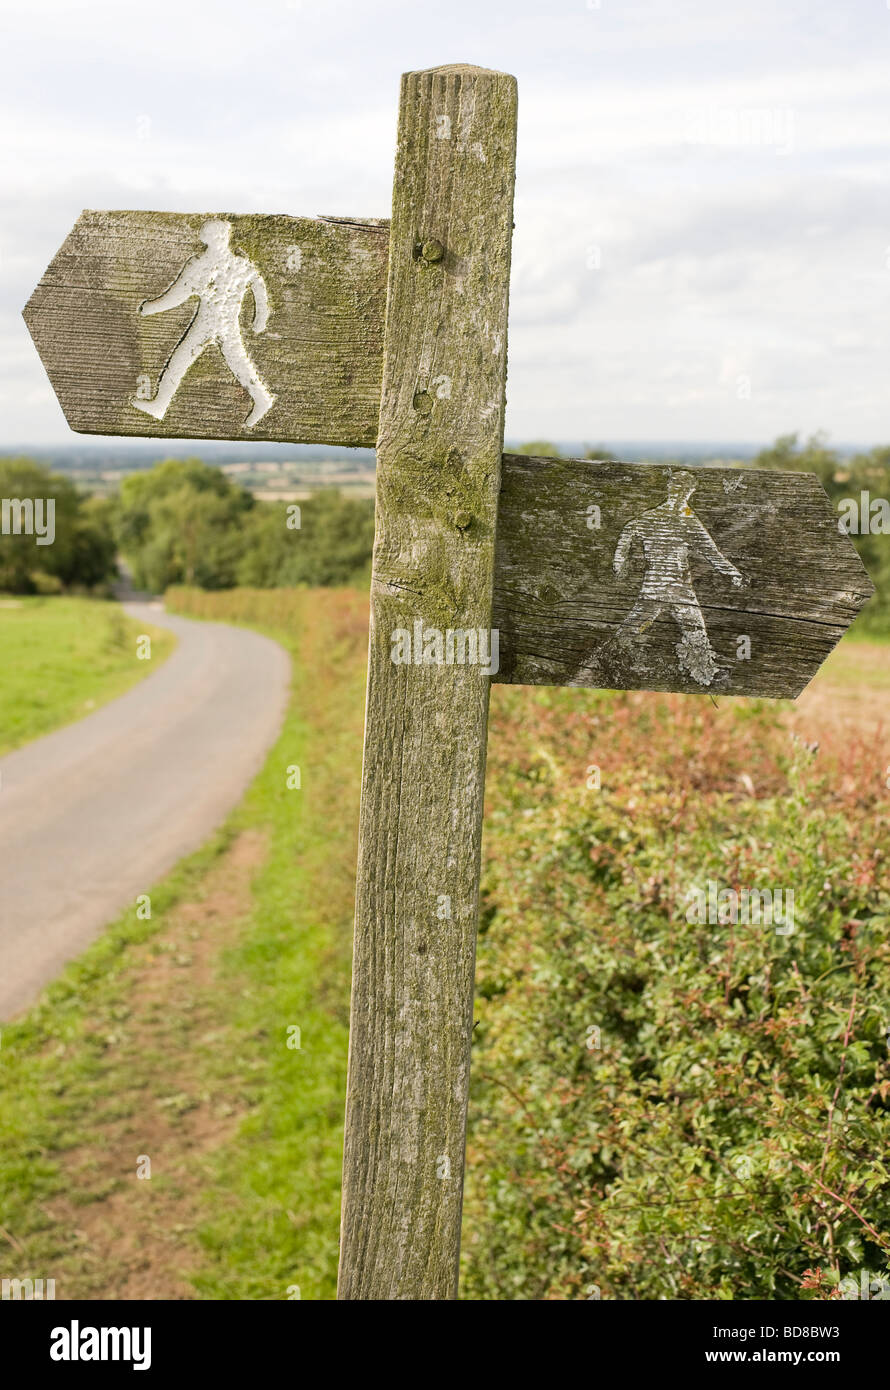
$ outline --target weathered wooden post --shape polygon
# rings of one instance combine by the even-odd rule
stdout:
[[[403,76],[391,226],[382,398],[378,439],[376,536],[371,594],[369,667],[360,828],[345,1145],[339,1296],[348,1299],[447,1298],[456,1296],[470,1053],[489,685],[483,663],[423,662],[425,632],[467,635],[490,634],[497,506],[503,436],[517,96],[515,78],[470,67],[448,67]],[[394,633],[410,633],[409,661],[394,665]]]
[[[339,1294],[344,1299],[439,1299],[456,1295],[470,1049],[489,681],[785,697],[799,695],[874,589],[814,475],[502,455],[516,114],[515,79],[474,67],[449,66],[403,77],[391,229],[382,220],[84,211],[26,305],[25,318],[72,428],[92,433],[370,444],[378,447],[377,506],[357,893]]]

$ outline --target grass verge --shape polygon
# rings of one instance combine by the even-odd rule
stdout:
[[[4,1276],[57,1278],[57,1297],[191,1297],[274,1299],[332,1297],[335,1287],[351,932],[368,602],[354,592],[329,590],[280,594],[170,595],[169,607],[188,615],[248,622],[285,644],[293,656],[293,691],[281,736],[244,801],[212,842],[151,891],[152,920],[123,917],[52,985],[36,1008],[3,1030],[0,1243]],[[301,768],[301,790],[287,786],[295,764]]]
[[[484,1299],[608,1297],[785,1297],[836,1289],[841,1276],[880,1267],[890,1188],[878,1155],[886,1145],[890,1082],[883,1028],[889,1018],[884,756],[869,738],[832,734],[821,752],[788,740],[785,706],[605,692],[496,689],[493,700],[464,1239],[464,1294]],[[207,846],[152,891],[153,919],[121,918],[2,1039],[0,1275],[57,1279],[57,1297],[328,1298],[334,1296],[352,911],[367,627],[367,598],[352,591],[235,591],[223,594],[171,593],[169,607],[192,617],[247,623],[282,642],[294,656],[293,691],[281,736],[242,805]],[[718,931],[686,920],[685,890],[698,879],[796,889],[800,928],[794,936]],[[601,764],[602,787],[590,788],[591,764]],[[880,1234],[874,1241],[850,1205]]]
[[[0,597],[0,755],[88,714],[154,671],[176,646],[173,634],[155,626],[148,627],[125,615],[119,605],[94,599],[55,597]],[[136,638],[146,632],[152,639],[152,661],[137,660]]]

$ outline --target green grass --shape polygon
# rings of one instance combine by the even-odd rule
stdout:
[[[831,653],[821,669],[819,681],[827,681],[837,688],[860,688],[868,690],[883,691],[890,689],[890,638],[852,635],[843,639]]]
[[[126,914],[72,965],[23,1019],[4,1028],[0,1060],[0,1274],[57,1278],[58,1297],[183,1296],[161,1282],[175,1260],[196,1297],[283,1300],[295,1284],[304,1299],[332,1298],[335,1290],[353,895],[367,635],[367,599],[354,591],[237,591],[219,594],[173,591],[168,606],[189,616],[245,623],[279,640],[294,657],[291,698],[280,737],[241,805],[209,844],[151,890],[152,920]],[[576,994],[583,953],[615,929],[596,898],[605,869],[578,837],[577,863],[567,864],[566,826],[598,807],[576,789],[600,751],[606,786],[647,739],[654,756],[634,767],[614,836],[615,885],[627,874],[632,901],[653,891],[628,830],[641,818],[623,805],[628,788],[665,819],[689,856],[701,831],[683,821],[683,789],[695,779],[701,819],[739,793],[738,773],[750,770],[762,796],[780,792],[784,777],[758,751],[777,729],[777,708],[735,705],[731,719],[695,697],[636,697],[599,691],[495,690],[486,823],[487,897],[482,933],[465,1242],[467,1287],[479,1297],[577,1296],[576,1284],[595,1262],[589,1247],[566,1254],[553,1235],[553,1218],[570,1227],[573,1209],[546,1208],[554,1194],[528,1194],[529,1172],[548,1180],[550,1158],[512,1108],[529,1048],[536,1058],[542,1095],[556,1094],[584,1049],[585,1027],[601,1019],[582,993],[567,1033],[562,1004]],[[510,936],[518,953],[544,920],[560,931],[577,918],[578,940],[557,941],[528,997],[516,993],[527,964],[494,945],[499,923],[515,911]],[[501,996],[520,1021],[508,1057],[499,1052],[494,1011]],[[238,880],[235,856],[246,835],[262,846],[238,897],[226,884]],[[128,1239],[161,1281],[132,1290]],[[491,1215],[487,1183],[516,1211],[509,1221]],[[133,1182],[136,1156],[152,1155],[152,1182]],[[556,797],[546,767],[553,762],[573,788]],[[541,796],[554,807],[552,825],[528,817]],[[287,768],[301,766],[302,789],[287,789]],[[286,1046],[290,1026],[301,1029],[301,1051]],[[590,1146],[583,1128],[572,1138],[581,1156]],[[632,1288],[633,1262],[614,1254]],[[516,1255],[527,1230],[533,1250]],[[749,804],[726,802],[732,817]]]
[[[251,1111],[232,1143],[216,1155],[212,1164],[210,1214],[198,1233],[206,1255],[193,1280],[201,1295],[211,1298],[284,1298],[286,1289],[297,1284],[303,1298],[331,1298],[335,1295],[348,1026],[348,1002],[367,632],[366,601],[349,591],[307,591],[270,601],[266,593],[249,593],[239,614],[238,599],[192,596],[180,600],[189,614],[228,612],[282,642],[294,655],[293,695],[282,736],[232,824],[232,829],[261,826],[270,834],[267,860],[253,881],[253,910],[236,947],[224,955],[219,987],[236,1000],[230,1015],[231,1036],[249,1080],[242,1083]],[[302,790],[287,790],[287,768],[296,762],[301,768]],[[287,1029],[294,1024],[301,1030],[301,1051],[286,1048]],[[271,627],[267,618],[278,610],[284,621]]]
[[[147,628],[125,615],[117,604],[80,598],[52,597],[20,598],[0,597],[0,755],[81,717],[120,694],[155,669],[175,647],[174,635],[156,627]],[[145,631],[152,637],[152,660],[137,660],[136,638]]]
[[[58,1280],[58,1297],[119,1297],[126,1271],[114,1259],[98,1261],[76,1234],[92,1207],[124,1194],[130,1228],[169,1231],[185,1201],[187,1231],[178,1236],[198,1297],[284,1299],[295,1284],[304,1298],[330,1298],[335,1293],[352,917],[367,627],[366,599],[351,592],[330,590],[279,595],[179,595],[179,611],[245,620],[279,640],[294,656],[292,698],[280,738],[242,804],[208,846],[151,890],[152,920],[126,914],[72,965],[23,1019],[4,1028],[0,1059],[0,1252],[9,1276],[42,1269]],[[183,944],[203,931],[176,928],[182,903],[200,904],[244,831],[262,835],[266,852],[252,876],[248,906],[229,949],[214,952],[207,983],[175,970]],[[181,1136],[160,1128],[148,1139],[158,1115],[175,1116],[184,1132],[194,1116],[230,1129],[223,1141],[183,1154]],[[150,1183],[129,1184],[137,1152],[151,1153],[155,1170]],[[287,789],[287,768],[296,762],[302,768],[302,790]],[[172,982],[154,999],[153,981],[169,965]],[[287,1028],[301,1028],[301,1051],[287,1048]],[[115,1157],[121,1126],[127,1131],[125,1164]]]

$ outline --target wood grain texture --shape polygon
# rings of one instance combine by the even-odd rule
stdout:
[[[838,518],[817,478],[812,474],[709,467],[690,468],[504,455],[499,509],[493,622],[500,631],[501,670],[493,679],[503,683],[554,684],[796,698],[875,590],[848,536],[838,532]],[[687,548],[690,580],[714,659],[700,663],[683,630],[696,622],[695,614],[683,613],[684,583],[669,567],[683,565],[682,546]],[[692,519],[666,506],[673,477],[675,494],[685,493],[684,474],[695,486],[687,501]],[[627,553],[623,574],[616,575],[613,562],[623,533]],[[743,587],[732,584],[732,568],[742,576]],[[715,543],[716,556],[701,530]]]
[[[507,318],[516,128],[516,83],[512,77],[467,67],[448,67],[403,77],[393,204],[384,375],[378,446],[377,503],[352,995],[339,1296],[346,1299],[438,1299],[456,1296],[472,1011],[489,681],[480,665],[393,665],[392,633],[420,622],[438,629],[490,628],[495,526],[503,431]]]
[[[378,430],[388,249],[388,222],[354,219],[319,220],[284,216],[85,211],[46,271],[23,314],[71,429],[88,433],[374,445]],[[154,391],[161,371],[197,313],[197,298],[147,318],[139,315],[140,304],[164,293],[190,258],[203,250],[199,229],[211,217],[232,223],[231,248],[250,258],[264,279],[270,304],[267,330],[253,334],[253,305],[248,292],[240,316],[243,341],[262,379],[278,399],[254,428],[244,428],[252,402],[215,347],[208,348],[189,369],[162,421],[143,414],[130,403],[140,377],[147,377]]]

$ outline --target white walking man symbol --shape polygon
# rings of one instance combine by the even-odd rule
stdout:
[[[192,321],[161,372],[154,398],[131,397],[131,406],[161,421],[188,369],[209,346],[216,343],[232,373],[253,399],[253,408],[244,423],[245,429],[254,427],[277,399],[263,384],[242,340],[240,324],[241,307],[248,288],[252,291],[254,305],[253,333],[264,333],[268,317],[268,299],[264,280],[249,258],[230,249],[231,224],[218,218],[205,221],[199,233],[207,249],[191,258],[165,293],[155,300],[143,302],[139,308],[140,315],[153,315],[178,306],[195,296],[199,302]]]
[[[621,624],[614,639],[621,646],[647,631],[666,607],[680,629],[681,639],[676,648],[679,665],[699,684],[710,685],[717,673],[716,655],[710,643],[700,605],[692,585],[690,558],[697,557],[707,560],[716,570],[730,578],[734,586],[739,587],[745,582],[740,572],[720,551],[704,526],[689,506],[689,499],[696,488],[696,479],[690,472],[680,471],[669,479],[667,501],[625,525],[616,548],[612,566],[617,576],[622,574],[634,543],[641,544],[646,563],[646,571],[638,599]]]

